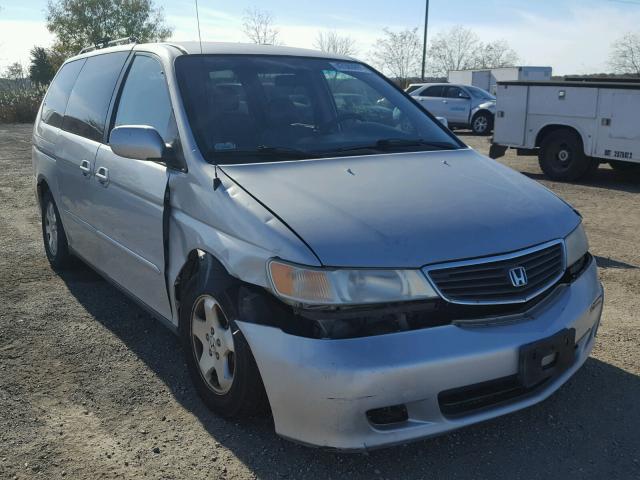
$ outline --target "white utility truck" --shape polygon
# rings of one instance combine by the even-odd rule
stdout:
[[[517,149],[519,155],[538,155],[541,168],[548,177],[558,180],[576,180],[597,169],[600,163],[607,162],[616,170],[640,170],[640,83],[600,81],[596,82],[565,81],[529,82],[498,82],[494,135],[490,153],[491,158],[499,158],[510,148]]]

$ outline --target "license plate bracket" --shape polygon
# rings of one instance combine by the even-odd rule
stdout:
[[[559,375],[570,367],[575,359],[575,328],[562,330],[553,336],[521,346],[519,350],[519,362],[518,377],[521,384],[526,388],[533,388],[548,379]]]

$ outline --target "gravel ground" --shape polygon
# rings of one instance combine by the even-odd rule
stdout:
[[[0,478],[224,478],[235,479],[260,478],[506,478],[640,478],[640,348],[639,322],[640,298],[640,177],[628,178],[604,167],[589,181],[575,185],[545,181],[534,158],[509,155],[501,161],[539,181],[565,198],[582,212],[607,294],[602,325],[593,355],[575,377],[547,401],[526,410],[441,437],[366,454],[341,455],[298,446],[277,437],[268,418],[237,423],[224,421],[209,413],[197,397],[187,377],[180,346],[172,334],[86,266],[58,276],[50,268],[44,256],[39,227],[39,217],[31,187],[30,125],[0,125]],[[483,153],[489,151],[486,138],[463,135],[463,139]]]

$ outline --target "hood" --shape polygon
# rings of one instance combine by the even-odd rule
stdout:
[[[480,109],[495,110],[496,106],[496,101],[494,100],[490,100],[488,101],[483,101],[476,106],[476,109]]]
[[[505,253],[564,237],[579,224],[579,217],[566,203],[533,180],[469,149],[449,151],[421,152],[270,163],[222,166],[225,173],[278,216],[310,246],[325,266],[415,268],[434,263]]]

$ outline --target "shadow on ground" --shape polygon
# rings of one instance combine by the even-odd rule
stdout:
[[[62,275],[70,291],[94,318],[115,335],[149,367],[169,388],[177,401],[195,416],[215,440],[229,449],[260,478],[409,478],[621,478],[640,471],[637,448],[640,425],[640,377],[593,358],[558,392],[542,404],[514,414],[443,436],[399,447],[373,451],[367,454],[341,454],[299,446],[279,438],[274,432],[270,418],[255,419],[236,423],[222,421],[209,412],[196,395],[189,381],[178,339],[121,293],[88,268],[83,266]],[[267,470],[257,458],[265,449],[278,467],[278,471]]]
[[[585,178],[575,182],[565,182],[584,186],[608,189],[630,193],[640,193],[640,173],[632,172],[622,172],[601,166],[598,170],[589,175]],[[543,172],[530,172],[526,171],[522,173],[532,179],[539,181],[549,181],[549,179]]]

